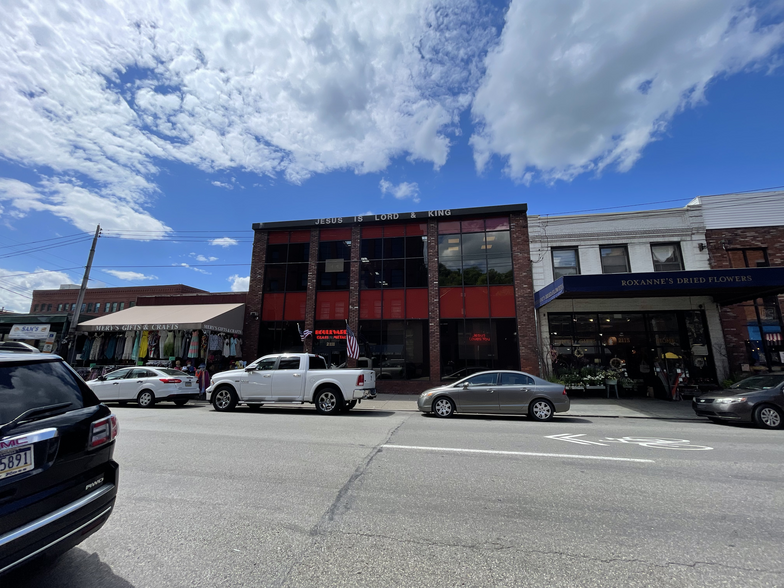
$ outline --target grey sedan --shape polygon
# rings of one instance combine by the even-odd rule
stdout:
[[[444,418],[452,416],[456,412],[506,414],[526,414],[534,420],[549,421],[556,412],[567,412],[570,407],[570,401],[562,384],[554,384],[523,372],[515,371],[486,371],[465,378],[459,381],[428,390],[422,393],[418,400],[418,409],[422,412]]]
[[[733,385],[728,389],[701,395],[693,399],[692,406],[698,416],[704,416],[715,422],[729,421],[750,422],[766,428],[779,429],[784,427],[784,374],[763,374],[747,378]]]

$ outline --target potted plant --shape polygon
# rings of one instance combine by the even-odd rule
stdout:
[[[565,386],[569,389],[583,389],[583,381],[579,373],[573,372],[569,372],[562,375],[561,379]]]
[[[603,373],[594,371],[588,368],[584,368],[581,372],[581,380],[586,387],[603,387],[605,379]]]
[[[619,379],[622,375],[621,371],[617,369],[612,368],[608,368],[599,372],[603,377],[606,384],[611,385],[617,385]]]

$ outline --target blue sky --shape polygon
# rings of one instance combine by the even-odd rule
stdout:
[[[49,0],[14,5],[0,24],[0,307],[26,312],[32,290],[79,282],[96,223],[104,228],[95,256],[92,287],[182,283],[212,291],[247,289],[253,222],[527,202],[532,215],[681,206],[696,196],[784,186],[784,61],[784,2],[685,0],[628,1],[522,0],[491,4],[460,0],[410,0],[393,3],[192,0],[188,2],[117,2],[109,6]]]

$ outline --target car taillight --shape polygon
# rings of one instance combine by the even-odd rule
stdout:
[[[565,386],[562,393],[563,395],[567,395],[567,392]]]
[[[181,379],[175,378],[160,378],[160,381],[164,383],[181,383],[182,381]]]
[[[88,448],[93,449],[101,446],[114,440],[118,433],[118,423],[115,415],[113,414],[105,418],[92,423],[90,438]]]
[[[360,374],[357,379],[356,386],[364,386],[364,374]]]

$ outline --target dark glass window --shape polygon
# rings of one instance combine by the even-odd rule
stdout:
[[[285,358],[280,358],[277,370],[296,370],[300,369],[300,358],[287,358],[283,357]]]
[[[427,241],[425,236],[401,237],[396,236],[380,238],[367,238],[361,240],[361,256],[360,281],[362,289],[379,288],[412,288],[427,287]]]
[[[428,379],[430,371],[429,366],[429,329],[427,320],[375,320],[373,321],[360,321],[357,335],[360,348],[360,359],[357,361],[374,370],[378,379]]]
[[[259,357],[269,354],[278,353],[301,353],[303,350],[303,344],[300,338],[296,322],[286,321],[261,321],[259,325],[259,344],[258,351]]]
[[[439,286],[481,286],[489,284],[513,284],[513,279],[510,232],[506,230],[500,231],[488,231],[480,230],[484,221],[465,221],[461,224],[463,234],[439,234]],[[445,226],[451,226],[451,223],[440,223]],[[500,223],[494,223],[494,227]]]
[[[448,319],[441,321],[441,379],[447,381],[457,381],[477,372],[492,369],[502,369],[519,370],[519,352],[515,319]]]
[[[576,275],[580,274],[578,248],[560,248],[552,250],[553,266],[553,272],[554,280],[566,275]]]
[[[607,274],[612,273],[625,273],[630,272],[630,267],[627,246],[600,246],[601,261],[603,273]]]
[[[506,372],[502,372],[500,375],[500,380],[499,385],[504,386],[519,386],[534,385],[534,381],[533,378],[524,374],[518,374]]]
[[[60,304],[58,304],[57,310],[58,312],[62,311],[63,305],[61,302]]]
[[[684,269],[681,252],[680,244],[676,242],[674,243],[651,244],[651,251],[653,260],[654,270],[658,272],[663,271],[678,271]]]
[[[768,267],[769,263],[766,249],[761,248],[751,248],[747,249],[728,250],[728,254],[730,259],[731,268],[760,267]]]
[[[351,241],[323,241],[319,243],[319,261],[321,262],[329,260],[338,259],[350,260]]]

